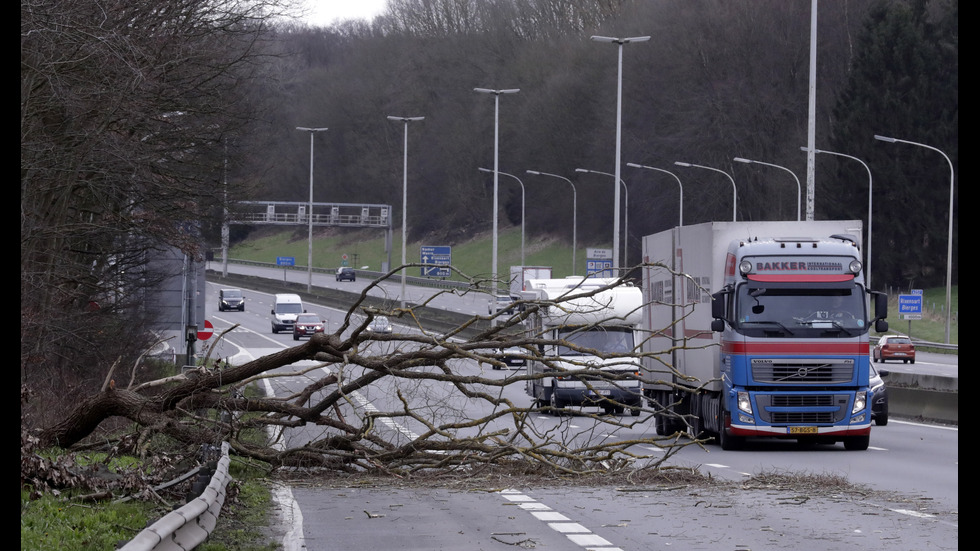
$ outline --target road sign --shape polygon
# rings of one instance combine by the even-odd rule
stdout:
[[[423,264],[435,265],[437,266],[423,266],[421,269],[421,276],[426,277],[450,277],[451,273],[449,267],[451,264],[451,246],[420,246],[420,262]]]
[[[295,257],[277,257],[276,264],[280,266],[295,266]]]
[[[199,340],[208,340],[213,334],[213,326],[210,321],[206,320],[204,322],[204,329],[197,332],[197,336]]]
[[[923,300],[923,295],[919,294],[915,294],[905,295],[899,295],[898,310],[899,314],[917,314],[921,317],[916,319],[921,319]],[[909,320],[914,318],[905,318]]]

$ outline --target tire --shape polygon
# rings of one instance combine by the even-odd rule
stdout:
[[[875,422],[876,426],[886,426],[888,423],[888,416],[886,412],[885,414],[881,414],[875,417]]]
[[[915,364],[915,359],[911,359],[910,362],[910,364]]]
[[[555,415],[560,416],[564,413],[563,412],[564,404],[557,398],[557,394],[553,389],[551,394],[549,403]]]
[[[727,451],[734,450],[738,450],[742,448],[744,444],[744,437],[740,437],[728,434],[726,426],[729,413],[723,411],[722,417],[723,419],[718,435],[718,442],[721,448]]]
[[[853,451],[863,451],[868,449],[870,441],[870,435],[863,436],[846,437],[843,441],[845,449]]]
[[[654,420],[655,424],[656,434],[660,436],[663,436],[667,434],[666,429],[666,420],[663,415],[658,414],[654,414]]]
[[[298,341],[299,340],[299,336],[298,335],[294,333],[293,335],[293,339],[294,341]]]

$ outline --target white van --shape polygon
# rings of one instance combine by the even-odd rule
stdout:
[[[287,331],[292,332],[297,315],[306,312],[303,306],[301,298],[296,294],[275,294],[274,306],[271,312],[273,317],[271,321],[272,331],[275,334],[281,331]]]

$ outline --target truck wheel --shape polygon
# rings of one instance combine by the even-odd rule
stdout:
[[[641,413],[641,409],[638,407],[634,407],[636,408],[632,408],[630,412],[633,417],[639,417]]]
[[[563,413],[564,404],[558,399],[555,391],[553,390],[550,397],[550,405],[554,414],[560,417]]]
[[[889,414],[885,413],[883,414],[879,414],[879,415],[875,417],[875,422],[876,426],[886,426],[888,422],[888,415]]]
[[[731,435],[727,432],[727,428],[729,415],[727,412],[723,412],[722,419],[722,423],[718,435],[719,444],[722,449],[728,451],[741,449],[744,443],[744,437],[740,437]]]
[[[870,435],[866,435],[864,436],[846,437],[843,442],[846,450],[859,451],[863,451],[868,449],[870,441]]]

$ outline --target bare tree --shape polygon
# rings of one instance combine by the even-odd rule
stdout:
[[[225,159],[240,153],[229,140],[245,133],[254,119],[255,99],[243,83],[258,81],[268,56],[266,19],[278,14],[280,0],[241,3],[233,0],[87,2],[78,0],[26,0],[21,3],[21,381],[47,386],[58,395],[85,380],[99,379],[117,358],[134,358],[144,344],[143,293],[154,287],[158,276],[143,268],[157,249],[175,247],[199,259],[204,251],[203,229],[226,191],[219,178]]]

